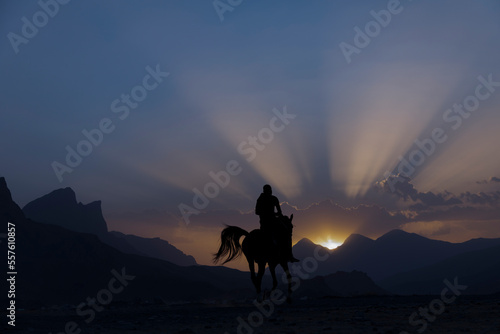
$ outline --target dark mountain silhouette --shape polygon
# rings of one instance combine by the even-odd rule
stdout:
[[[356,234],[350,235],[341,246],[325,254],[330,254],[326,260],[318,262],[319,267],[313,274],[327,276],[333,272],[358,270],[364,272],[384,289],[392,293],[411,294],[418,294],[439,293],[443,287],[443,280],[447,278],[452,281],[456,275],[469,281],[472,287],[466,293],[492,293],[500,290],[500,282],[498,254],[500,254],[500,239],[474,239],[461,243],[453,243],[429,239],[413,233],[408,233],[401,230],[393,230],[375,240]],[[309,240],[303,239],[294,246],[294,252],[302,259],[310,256],[314,257],[314,251],[317,246]]]
[[[31,219],[38,222],[58,225],[74,231],[102,235],[108,232],[107,225],[102,214],[100,201],[95,201],[85,205],[77,202],[75,192],[70,187],[56,190],[29,203],[23,207],[23,211],[27,218]]]
[[[0,223],[5,224],[10,222],[16,225],[16,234],[22,237],[23,243],[19,242],[16,249],[18,275],[16,282],[16,306],[20,308],[35,308],[42,305],[63,304],[68,303],[78,305],[90,298],[103,298],[102,292],[110,289],[110,281],[118,275],[129,275],[129,280],[123,290],[113,295],[113,300],[137,300],[190,301],[206,299],[228,299],[253,297],[254,291],[248,272],[243,272],[225,267],[201,266],[179,266],[167,261],[133,254],[126,254],[104,243],[95,234],[72,231],[54,224],[39,223],[26,218],[21,210],[13,200],[4,178],[0,178]],[[304,280],[296,293],[305,295],[314,290],[317,295],[344,296],[362,294],[373,294],[381,291],[362,273],[339,273],[312,280]],[[319,291],[315,280],[321,280],[325,291]],[[114,279],[115,288],[118,281]]]
[[[187,255],[166,241],[159,238],[145,238],[119,232],[113,231],[108,233],[118,239],[122,239],[132,246],[136,250],[144,255],[168,261],[180,265],[195,265],[196,263],[194,257]]]
[[[6,181],[4,177],[0,177],[0,217],[2,226],[7,226],[7,223],[10,222],[15,224],[19,222],[24,221],[25,218],[23,213],[19,206],[12,200],[11,194],[7,186]]]
[[[349,247],[355,249],[365,249],[368,247],[373,245],[374,241],[374,240],[359,234],[351,234],[343,243],[342,245],[346,246],[343,248],[345,248]]]
[[[318,245],[314,243],[310,240],[306,238],[304,238],[299,241],[293,246],[293,252],[296,257],[300,259],[304,259],[310,256],[314,256],[315,252],[319,252],[323,254],[331,252],[326,248],[322,246]],[[318,250],[315,249],[318,248]]]
[[[383,295],[388,293],[385,290],[375,284],[367,274],[359,271],[355,270],[351,272],[340,271],[323,276],[319,276],[305,281],[302,285],[299,295],[320,297],[323,296],[346,296],[369,295]],[[299,258],[303,260],[309,257],[314,258],[320,256],[316,260],[319,264],[324,257],[329,256],[334,252],[324,247],[316,244],[307,238],[303,238],[293,246],[293,253]],[[349,244],[354,248],[361,251],[374,241],[358,234],[352,234],[343,244]]]
[[[375,245],[375,241],[359,234],[351,234],[344,242],[342,245],[333,250],[334,257],[344,258],[348,261],[353,263],[360,264],[364,262],[364,259],[367,254],[370,253],[370,249]]]
[[[4,178],[0,178],[0,223],[6,225],[8,221],[16,225],[16,234],[21,242],[17,243],[16,253],[18,274],[16,282],[16,307],[32,307],[43,304],[48,305],[56,303],[80,303],[109,287],[110,280],[114,277],[112,270],[119,274],[134,276],[119,294],[114,294],[113,299],[145,299],[152,300],[159,297],[166,301],[187,300],[197,300],[205,298],[222,298],[232,296],[232,290],[245,291],[252,287],[247,273],[228,268],[199,266],[182,267],[169,262],[133,254],[125,254],[102,242],[94,234],[75,232],[56,225],[36,222],[25,218],[19,207],[13,200]]]
[[[187,255],[166,241],[158,238],[144,238],[136,236],[123,234],[119,232],[108,232],[107,224],[102,213],[100,200],[85,205],[77,202],[75,192],[70,188],[66,188],[56,190],[29,203],[22,209],[27,218],[37,222],[53,224],[69,229],[73,231],[95,234],[103,242],[125,253],[141,255],[166,260],[178,265],[192,265],[196,264],[194,257]]]
[[[21,209],[13,200],[4,178],[0,178],[0,224],[10,222],[16,224],[16,234],[23,238],[16,248],[18,278],[16,298],[20,307],[31,307],[42,304],[65,303],[81,303],[106,288],[113,277],[112,270],[135,276],[123,291],[112,297],[118,299],[154,299],[158,297],[166,301],[251,297],[254,291],[248,273],[224,267],[197,266],[180,266],[170,262],[136,254],[126,254],[101,241],[102,235],[72,231],[56,224],[36,222],[25,217]],[[443,287],[443,279],[453,280],[457,276],[460,283],[470,286],[465,293],[487,293],[499,291],[500,277],[498,255],[500,251],[500,239],[475,239],[458,244],[428,239],[418,235],[394,230],[375,240],[356,234],[349,237],[342,246],[332,251],[319,247],[306,238],[294,245],[294,253],[302,259],[314,255],[315,250],[327,258],[318,262],[319,267],[306,279],[300,280],[300,288],[294,293],[299,296],[346,296],[383,294],[385,290],[400,293],[439,293]],[[149,248],[138,249],[143,242],[157,250],[170,244],[160,239],[149,239],[109,232],[103,234],[122,241],[139,253],[144,254],[150,252]],[[378,275],[381,285],[374,283],[370,278]],[[135,246],[124,239],[134,239]]]
[[[456,276],[459,284],[469,286],[462,292],[465,294],[490,294],[500,292],[500,246],[496,246],[489,248],[468,252],[454,256],[429,266],[406,272],[397,274],[383,280],[379,284],[392,292],[400,294],[438,294],[445,286],[442,280],[447,279],[452,283]],[[489,241],[486,239],[474,239],[467,243],[472,244],[476,244],[482,241]]]
[[[322,262],[318,271],[319,274],[327,274],[341,270],[346,271],[359,270],[365,272],[376,282],[398,273],[416,269],[436,263],[451,257],[471,251],[478,250],[500,245],[500,239],[490,239],[472,240],[461,243],[453,243],[429,239],[413,233],[409,233],[399,230],[393,230],[375,240],[358,235],[351,235],[343,245],[332,251],[330,256],[326,261]]]

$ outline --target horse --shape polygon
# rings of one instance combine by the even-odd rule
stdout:
[[[278,245],[268,236],[263,233],[260,229],[256,229],[249,232],[239,227],[226,225],[221,234],[221,243],[218,252],[214,255],[213,262],[217,264],[225,258],[222,265],[237,258],[243,253],[245,256],[249,265],[252,282],[256,289],[258,296],[261,292],[261,285],[266,266],[268,263],[273,282],[272,291],[276,289],[278,282],[276,276],[275,270],[278,264],[283,268],[286,274],[288,285],[288,292],[287,301],[291,303],[292,279],[288,266],[289,254],[279,250]],[[293,213],[289,218],[285,216],[278,217],[275,225],[284,229],[289,228],[290,233],[292,227]],[[255,273],[254,263],[257,263],[258,267],[257,276]],[[242,236],[245,236],[242,245],[239,241]]]

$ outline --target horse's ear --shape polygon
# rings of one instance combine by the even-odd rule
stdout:
[[[291,214],[290,219],[291,222],[293,219],[293,214]]]

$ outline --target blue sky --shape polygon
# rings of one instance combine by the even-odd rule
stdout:
[[[6,177],[17,201],[22,205],[59,187],[73,187],[83,203],[101,198],[106,215],[145,210],[165,210],[179,216],[178,204],[192,204],[193,188],[202,189],[211,179],[207,173],[224,169],[229,160],[240,161],[242,170],[211,202],[206,210],[251,210],[264,182],[272,184],[279,199],[302,208],[328,198],[344,205],[377,204],[392,209],[406,207],[399,197],[374,194],[371,187],[384,180],[384,172],[396,170],[401,156],[407,157],[415,148],[414,141],[429,138],[434,128],[443,128],[448,136],[411,176],[411,183],[419,192],[486,193],[499,190],[498,182],[476,183],[500,175],[498,151],[500,94],[494,91],[455,131],[442,119],[446,110],[475,92],[480,75],[500,82],[500,19],[500,4],[496,1],[400,1],[399,11],[348,64],[339,44],[343,42],[355,45],[355,26],[364,30],[367,23],[374,20],[371,11],[387,10],[390,1],[244,1],[220,19],[211,1],[72,1],[59,7],[58,12],[16,53],[7,35],[12,32],[22,36],[23,16],[31,20],[42,7],[35,1],[4,1],[0,6],[0,30],[4,36],[0,50],[1,156],[0,174]],[[81,131],[95,129],[104,118],[109,118],[115,127],[71,173],[66,173],[60,183],[51,165],[55,161],[64,163],[67,144],[73,148],[84,138]],[[297,116],[249,163],[238,151],[238,145],[268,126],[275,108],[282,111],[285,106],[289,113]],[[149,66],[169,73],[123,121],[111,109],[111,103],[141,84]]]

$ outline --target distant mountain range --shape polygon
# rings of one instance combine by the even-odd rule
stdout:
[[[324,276],[339,271],[347,271],[358,270],[366,273],[380,286],[391,293],[406,294],[437,294],[443,289],[443,279],[453,280],[455,276],[466,285],[471,285],[465,293],[476,294],[488,294],[500,291],[500,239],[474,239],[461,243],[453,243],[429,239],[413,233],[408,233],[401,230],[393,230],[375,240],[356,234],[350,235],[342,245],[332,251],[316,245],[307,239],[300,240],[294,247],[294,254],[301,259],[314,255],[314,249],[320,247],[322,253],[329,253],[328,259],[320,262],[315,274]]]
[[[446,279],[451,282],[456,277],[459,284],[468,286],[464,293],[469,294],[491,294],[496,292],[500,292],[500,246],[494,246],[489,248],[473,251],[463,253],[424,267],[406,272],[397,274],[380,281],[379,284],[394,293],[401,294],[434,294],[442,290],[445,286],[443,282]]]
[[[167,261],[134,254],[126,254],[100,241],[96,234],[77,232],[52,224],[40,223],[26,218],[19,206],[13,200],[4,178],[0,178],[0,226],[7,226],[7,222],[15,224],[17,240],[16,253],[17,266],[16,297],[18,307],[32,307],[43,304],[84,302],[89,297],[95,297],[98,292],[109,287],[111,281],[117,275],[122,277],[132,277],[126,287],[114,298],[123,299],[143,299],[152,300],[156,298],[167,300],[197,300],[207,298],[222,298],[231,296],[231,291],[252,291],[253,287],[246,273],[236,270],[223,267],[196,266],[179,266]]]
[[[42,223],[59,225],[73,231],[103,235],[108,232],[107,225],[102,214],[100,201],[95,201],[86,205],[77,202],[75,192],[69,187],[67,188],[55,190],[50,193],[30,202],[24,206],[22,210],[26,217],[35,221]]]
[[[108,232],[98,201],[86,205],[76,202],[76,194],[69,188],[57,190],[26,205],[23,212],[13,200],[4,178],[0,178],[0,223],[5,227],[8,221],[16,225],[17,246],[16,253],[18,277],[16,282],[18,307],[31,307],[56,303],[80,303],[102,291],[116,275],[128,275],[131,279],[127,286],[115,297],[119,299],[156,299],[166,301],[251,298],[255,295],[248,273],[228,268],[197,265],[193,258],[183,253],[166,241],[158,238],[146,238],[115,232]],[[459,244],[429,239],[399,230],[393,230],[375,240],[356,234],[351,235],[340,247],[331,251],[306,239],[300,240],[294,247],[294,254],[302,260],[298,265],[309,274],[299,280],[300,286],[294,294],[302,297],[380,295],[388,293],[407,294],[439,294],[444,286],[443,279],[452,281],[456,278],[460,284],[467,285],[466,294],[500,293],[500,239],[474,239]],[[264,286],[269,285],[269,277],[265,277]],[[0,247],[4,250],[6,243],[1,243]]]
[[[31,202],[24,206],[22,210],[27,218],[40,223],[53,224],[66,228],[73,231],[95,234],[103,242],[127,254],[134,254],[147,256],[168,261],[178,265],[188,266],[189,265],[195,265],[196,261],[193,256],[187,255],[166,241],[159,238],[145,238],[132,235],[126,235],[120,232],[108,232],[107,224],[102,214],[100,201],[95,201],[86,205],[77,202],[75,192],[70,188],[65,188],[56,190]]]
[[[93,297],[101,300],[107,290],[118,289],[118,282],[123,285],[123,290],[112,293],[113,299],[128,300],[191,301],[207,299],[238,299],[255,297],[255,291],[248,273],[226,267],[193,265],[181,266],[157,257],[178,252],[166,241],[156,238],[142,238],[117,232],[108,232],[98,201],[89,206],[77,202],[73,191],[68,188],[53,192],[25,206],[26,211],[30,216],[45,221],[39,222],[28,218],[13,200],[4,178],[0,176],[0,224],[5,227],[8,222],[15,224],[17,240],[16,253],[16,269],[19,274],[16,281],[16,307],[21,308],[34,308],[44,305],[69,303],[77,305]],[[347,296],[365,294],[385,294],[384,290],[377,286],[366,274],[359,272],[344,272],[300,281],[300,288],[295,292],[297,296]],[[121,248],[127,245],[139,254],[124,252],[104,242],[102,238],[122,241]],[[6,252],[6,243],[0,243],[0,248]],[[65,222],[74,218],[80,224]],[[67,224],[80,232],[63,227]],[[94,219],[98,222],[90,222],[86,219]],[[264,286],[271,284],[265,280]],[[62,204],[67,206],[60,210]]]

